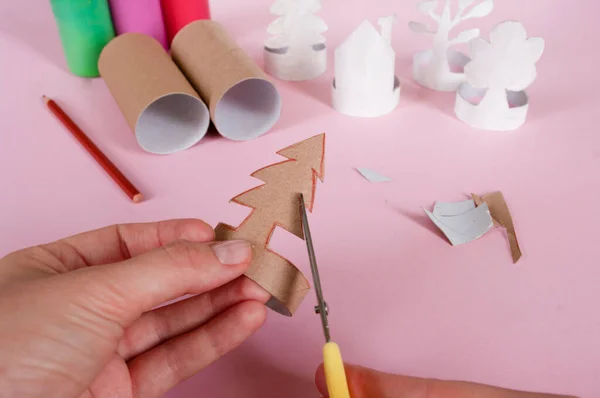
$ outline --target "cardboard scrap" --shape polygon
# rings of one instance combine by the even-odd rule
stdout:
[[[291,317],[311,288],[305,276],[292,263],[269,249],[269,242],[277,225],[304,240],[301,209],[298,203],[299,195],[303,193],[307,210],[312,212],[316,187],[316,179],[324,180],[324,166],[325,134],[320,134],[276,152],[289,159],[266,167],[251,174],[265,183],[236,196],[231,201],[253,209],[251,213],[237,228],[221,223],[215,228],[216,240],[245,239],[253,244],[253,260],[246,274],[270,293],[272,298],[267,305],[276,312]]]
[[[187,25],[174,38],[171,47],[171,56],[209,107],[213,123],[221,135],[234,140],[246,140],[258,137],[269,130],[279,118],[281,110],[281,98],[276,88],[267,78],[265,74],[235,42],[220,24],[211,20],[200,20]]]
[[[465,83],[461,84],[456,92],[455,113],[458,118],[469,125],[476,128],[495,131],[510,131],[518,128],[526,122],[529,105],[529,97],[525,90],[537,78],[536,64],[544,51],[545,43],[541,37],[527,37],[527,33],[523,25],[516,21],[505,21],[491,28],[489,42],[478,37],[469,42],[471,60],[464,66]]]
[[[478,206],[484,203],[488,206],[494,223],[496,226],[500,226],[506,229],[513,261],[514,264],[519,260],[522,255],[518,242],[512,218],[506,202],[501,192],[495,192],[480,196],[472,194],[473,199]]]

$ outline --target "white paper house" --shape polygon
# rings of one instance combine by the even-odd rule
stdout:
[[[340,112],[351,116],[368,117],[375,117],[383,115],[394,110],[399,101],[400,88],[399,81],[395,75],[395,53],[391,45],[391,29],[396,16],[379,18],[380,34],[369,21],[365,20],[335,51],[335,77],[332,88],[333,92],[332,96],[334,108]]]

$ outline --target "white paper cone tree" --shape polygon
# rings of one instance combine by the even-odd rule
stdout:
[[[521,23],[514,21],[505,21],[492,29],[489,42],[479,38],[474,39],[469,43],[472,59],[465,67],[465,75],[467,82],[462,85],[457,93],[456,113],[460,119],[475,127],[492,130],[511,130],[518,127],[524,123],[526,117],[528,105],[528,99],[524,90],[535,80],[537,74],[535,65],[543,53],[545,41],[539,37],[528,38],[525,29]],[[482,96],[481,101],[477,104],[476,99]]]
[[[268,72],[284,80],[305,80],[316,77],[325,71],[326,65],[325,37],[322,35],[328,28],[324,21],[314,14],[321,9],[321,0],[276,0],[271,9],[271,13],[279,17],[267,27],[267,32],[273,36],[265,41],[265,66]]]
[[[450,31],[463,21],[473,18],[478,18],[486,16],[492,11],[494,4],[493,0],[458,0],[456,12],[452,16],[451,0],[444,0],[441,14],[437,14],[438,0],[425,0],[418,3],[418,8],[420,12],[429,16],[437,25],[437,29],[432,29],[426,24],[413,21],[409,22],[409,28],[415,33],[433,36],[433,49],[414,55],[413,77],[419,84],[435,90],[444,91],[454,91],[464,80],[464,73],[452,73],[450,65],[455,63],[457,67],[461,67],[468,62],[468,57],[456,51],[449,49],[452,45],[469,42],[470,40],[479,36],[480,30],[476,28],[464,30],[450,40]]]

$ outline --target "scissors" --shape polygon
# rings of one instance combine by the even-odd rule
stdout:
[[[336,343],[331,341],[330,330],[328,322],[328,308],[323,296],[312,240],[308,223],[307,214],[304,198],[300,193],[300,199],[302,215],[302,225],[305,239],[307,246],[312,275],[317,298],[317,304],[315,307],[315,313],[320,315],[321,320],[326,343],[323,348],[324,366],[327,387],[330,398],[350,398],[349,390],[340,349]]]

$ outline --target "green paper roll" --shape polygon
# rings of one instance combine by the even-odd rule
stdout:
[[[73,74],[83,77],[99,77],[98,60],[103,47],[115,36],[109,6],[107,0],[51,0],[52,9],[57,23],[62,44],[69,69]]]

